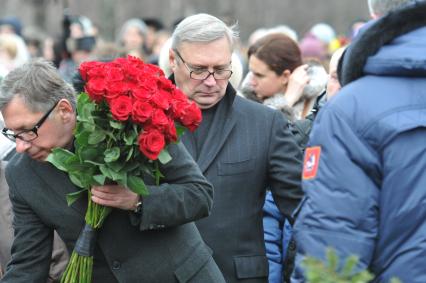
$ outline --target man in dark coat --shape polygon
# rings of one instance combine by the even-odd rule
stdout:
[[[300,189],[301,153],[289,131],[287,121],[280,112],[238,96],[229,81],[232,74],[230,68],[235,32],[220,20],[207,14],[198,14],[184,19],[176,28],[172,37],[172,47],[170,51],[170,61],[176,85],[202,108],[203,120],[200,127],[193,133],[186,132],[183,139],[185,145],[198,164],[202,172],[215,187],[214,203],[211,215],[207,218],[196,222],[202,236],[213,251],[213,256],[224,275],[227,282],[267,282],[268,274],[268,264],[263,237],[262,212],[266,189],[270,187],[279,208],[287,218],[291,219],[291,214],[300,201],[302,194]]]
[[[74,90],[61,79],[56,69],[45,60],[37,60],[14,70],[3,80],[0,97],[0,108],[7,128],[3,128],[3,134],[16,141],[16,155],[9,161],[6,171],[13,211],[14,242],[12,248],[12,258],[7,267],[2,283],[46,282],[52,252],[53,230],[57,232],[71,253],[83,225],[87,202],[86,198],[81,198],[68,207],[65,195],[79,190],[69,179],[66,173],[59,170],[51,164],[44,161],[53,148],[58,147],[72,149],[73,133],[76,123]],[[133,211],[141,198],[127,188],[115,185],[107,185],[92,188],[93,201],[113,208],[97,235],[97,241],[94,250],[93,282],[156,282],[160,283],[171,282],[224,282],[223,276],[212,258],[210,249],[206,246],[193,221],[209,215],[212,204],[213,190],[183,145],[179,143],[168,147],[173,160],[159,167],[165,177],[159,186],[153,185],[156,181],[145,180],[150,195],[144,197],[138,211]]]

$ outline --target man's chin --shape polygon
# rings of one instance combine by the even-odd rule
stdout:
[[[42,153],[38,153],[36,154],[32,154],[34,155],[29,154],[30,158],[32,158],[34,160],[42,162],[45,162],[47,158],[48,154]]]
[[[214,99],[199,99],[195,101],[199,108],[203,109],[207,109],[212,107],[217,104],[220,100]]]

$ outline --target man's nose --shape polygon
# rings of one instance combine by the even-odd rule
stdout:
[[[214,79],[213,73],[209,73],[211,74],[202,82],[206,85],[209,86],[213,86],[217,83],[215,77]]]
[[[23,153],[28,150],[31,146],[31,143],[29,142],[24,141],[20,139],[16,139],[16,151],[19,153]]]

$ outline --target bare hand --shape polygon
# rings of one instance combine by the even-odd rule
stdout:
[[[285,96],[289,106],[292,107],[301,97],[303,93],[303,90],[305,87],[309,82],[309,76],[307,72],[308,65],[304,64],[294,69],[289,78],[289,80]]]
[[[92,201],[98,204],[115,208],[126,210],[131,210],[135,209],[136,205],[139,200],[139,196],[128,188],[118,185],[106,185],[102,186],[96,186],[92,187],[91,191],[92,195]]]

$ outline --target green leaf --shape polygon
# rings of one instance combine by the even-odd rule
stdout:
[[[78,128],[75,134],[75,138],[76,138],[75,142],[76,148],[78,148],[88,144],[89,137],[92,131],[86,130],[84,130],[80,128],[79,130]]]
[[[88,103],[90,103],[90,99],[87,93],[83,92],[82,92],[78,95],[77,100],[77,111],[78,113],[82,112],[83,106],[87,104]]]
[[[116,171],[107,164],[99,166],[99,168],[102,174],[106,176],[108,178],[114,181],[121,180],[123,180],[125,177],[122,176],[126,174],[126,173]]]
[[[182,136],[183,132],[184,133],[186,129],[187,128],[177,123],[175,123],[175,126],[177,134],[178,137]]]
[[[95,182],[99,185],[104,185],[105,183],[106,177],[104,175],[98,174],[100,175],[94,175],[93,178]]]
[[[99,143],[104,140],[105,140],[106,136],[104,132],[99,130],[94,130],[89,136],[88,143],[94,145],[98,144]]]
[[[359,260],[360,259],[356,256],[352,255],[353,256],[348,257],[344,266],[341,273],[342,273],[342,275],[346,277],[350,277],[351,276],[356,265]]]
[[[96,129],[96,125],[92,122],[88,122],[82,121],[81,124],[85,130],[89,132],[90,133],[95,131]]]
[[[131,157],[132,158],[134,150],[134,147],[130,147],[128,150],[128,152],[125,160],[126,162],[130,161]]]
[[[160,153],[158,157],[158,161],[159,159],[160,163],[165,164],[172,160],[172,158],[170,154],[168,153],[167,149],[163,149]]]
[[[80,162],[80,161],[76,155],[67,160],[67,172],[83,172],[87,174],[90,172],[94,171],[93,165],[88,163],[84,163]]]
[[[121,172],[121,179],[119,180],[118,181],[123,185],[126,187],[128,187],[128,179],[127,172]]]
[[[137,143],[137,141],[138,133],[134,131],[129,131],[125,133],[123,138],[125,143],[125,145],[132,145]]]
[[[328,266],[331,270],[336,271],[338,267],[338,264],[339,260],[337,255],[334,249],[327,248],[326,253],[327,260],[328,262]]]
[[[87,101],[87,102],[79,107],[81,108],[78,114],[79,121],[85,121],[93,123],[93,116],[92,112],[93,112],[95,108],[95,104],[93,102],[89,101]]]
[[[105,164],[103,164],[99,166],[99,168],[102,174],[106,177],[112,180],[113,180],[111,171],[107,165]]]
[[[82,189],[82,190],[75,192],[67,194],[66,197],[67,202],[68,206],[70,206],[79,198],[80,198],[82,193],[88,190],[86,189]]]
[[[100,146],[85,146],[78,149],[78,153],[82,161],[87,161],[85,162],[92,161],[96,163],[103,163],[103,159],[102,157],[104,152],[104,148]]]
[[[144,196],[149,194],[145,184],[142,178],[135,176],[129,176],[127,179],[128,188],[134,192],[140,195]]]
[[[110,120],[112,121],[109,121],[110,126],[115,129],[119,129],[119,130],[124,128],[124,124],[120,122],[114,120]]]
[[[136,171],[140,172],[143,171],[141,165],[139,161],[135,160],[131,160],[131,161],[125,163],[125,165],[121,170],[121,171],[126,172],[130,172],[136,169],[139,169]]]
[[[99,162],[91,160],[86,160],[83,162],[91,164],[98,166],[104,165],[104,164],[103,162]]]
[[[75,154],[65,149],[61,148],[53,148],[52,153],[48,155],[47,160],[47,161],[51,163],[57,168],[60,170],[64,171],[68,171],[69,165],[69,160],[74,157],[75,157]]]
[[[84,186],[84,181],[82,180],[82,176],[79,174],[68,173],[70,179],[73,184],[81,188],[86,188],[85,184]]]
[[[120,149],[118,147],[115,147],[105,150],[104,155],[104,160],[106,163],[110,163],[116,161],[120,156]]]
[[[112,171],[119,172],[123,171],[123,167],[124,168],[126,167],[126,163],[125,162],[117,161],[116,162],[112,162],[107,164],[108,166]]]

